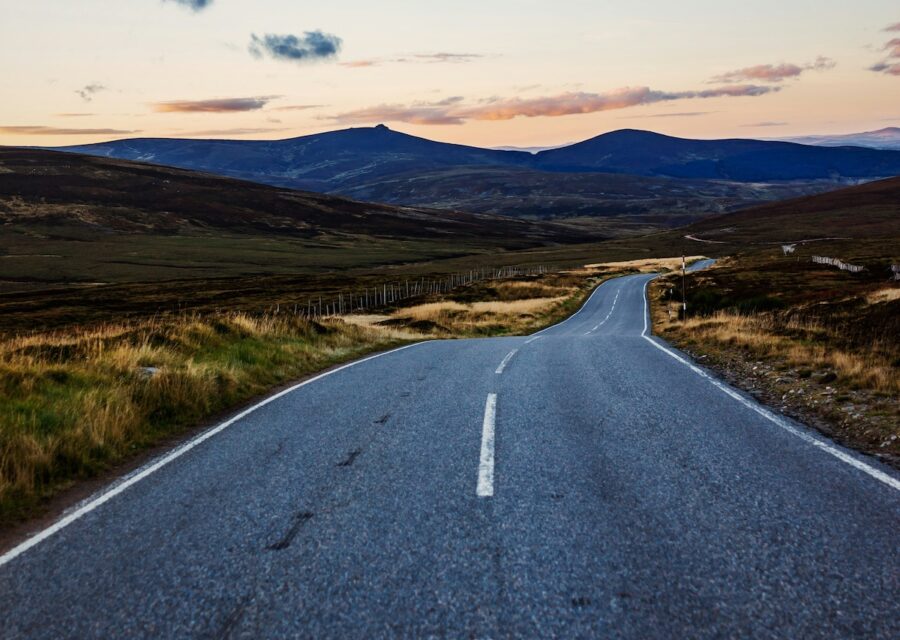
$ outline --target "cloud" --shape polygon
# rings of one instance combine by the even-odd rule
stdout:
[[[762,121],[762,122],[740,125],[746,127],[752,128],[761,127],[775,127],[784,126],[789,124],[788,122],[776,121]]]
[[[97,83],[91,83],[75,91],[84,101],[88,102],[92,101],[94,95],[107,89],[104,85]]]
[[[0,134],[15,135],[122,135],[140,133],[140,130],[122,130],[105,128],[89,129],[61,128],[46,126],[0,126]]]
[[[301,104],[299,105],[287,105],[273,108],[272,110],[277,111],[302,111],[320,108],[325,105],[309,104]]]
[[[639,118],[643,119],[658,118],[681,117],[696,117],[710,114],[715,112],[709,111],[695,111],[691,112],[681,112],[665,113],[636,116],[628,116],[628,118]]]
[[[342,66],[350,68],[365,68],[372,67],[380,65],[384,61],[376,60],[357,60],[355,61],[351,61],[339,63],[341,67]]]
[[[213,2],[213,0],[163,0],[166,1],[173,2],[177,4],[191,9],[196,12],[209,7]]]
[[[227,113],[252,111],[262,109],[270,101],[280,98],[282,96],[257,96],[255,97],[230,98],[203,100],[181,100],[152,103],[153,111],[160,113]]]
[[[483,54],[461,53],[439,52],[440,53],[420,54],[414,54],[412,57],[418,60],[433,63],[457,63],[470,62],[485,57]]]
[[[790,78],[796,78],[808,71],[822,71],[834,68],[836,64],[833,60],[819,55],[813,62],[800,65],[783,63],[778,65],[766,64],[748,67],[732,71],[713,77],[709,82],[716,83],[752,82],[757,81],[778,83]]]
[[[419,53],[389,58],[384,58],[362,59],[340,63],[341,66],[352,68],[368,68],[390,63],[402,64],[407,63],[418,64],[452,63],[468,63],[487,56],[481,54],[467,53],[437,52],[439,53]]]
[[[491,99],[467,105],[459,96],[429,103],[420,102],[409,105],[383,105],[338,114],[332,118],[339,123],[366,123],[388,121],[435,125],[458,125],[470,120],[487,121],[511,120],[517,117],[552,117],[600,112],[658,103],[689,99],[704,99],[722,97],[760,96],[779,91],[779,87],[751,85],[735,85],[726,87],[697,91],[664,92],[644,87],[628,87],[605,93],[572,92],[559,95],[525,99],[521,98]]]
[[[885,45],[883,49],[889,52],[888,55],[889,58],[900,58],[900,38],[894,38]]]
[[[891,63],[884,61],[868,67],[870,71],[896,76],[900,76],[900,63]]]
[[[184,132],[178,134],[182,137],[216,137],[227,136],[252,135],[286,130],[286,127],[264,127],[262,128],[243,128],[215,129]]]
[[[58,117],[84,117],[97,115],[93,113],[82,113],[80,112],[76,113],[60,113],[54,114]]]
[[[249,50],[254,57],[261,58],[266,54],[275,59],[296,62],[309,62],[334,58],[340,51],[342,44],[341,38],[321,31],[307,31],[302,36],[290,35],[265,34],[261,37],[252,33]]]
[[[892,59],[900,59],[900,38],[893,38],[882,47],[882,50],[887,51],[887,59],[879,62],[867,68],[871,71],[888,75],[900,76],[900,62],[892,62]],[[883,30],[889,32],[900,31],[900,23],[894,23]]]

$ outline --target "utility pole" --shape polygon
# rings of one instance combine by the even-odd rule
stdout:
[[[682,257],[682,294],[683,302],[682,309],[683,319],[687,320],[686,319],[687,306],[686,301],[686,259],[684,255]]]

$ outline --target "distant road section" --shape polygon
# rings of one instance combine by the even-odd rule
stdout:
[[[312,380],[243,413],[81,506],[67,521],[0,558],[0,638],[214,637],[229,638],[519,637],[652,638],[900,638],[900,476],[894,471],[832,443],[726,385],[648,332],[645,288],[652,276],[636,275],[606,282],[569,320],[529,337],[429,342],[374,357]]]

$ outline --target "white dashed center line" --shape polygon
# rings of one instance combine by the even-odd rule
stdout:
[[[583,335],[589,335],[598,329],[609,320],[614,310],[621,290],[616,293],[614,298],[613,303],[606,317],[602,321],[587,332]]]
[[[478,497],[492,497],[494,492],[494,463],[496,407],[497,395],[492,393],[488,395],[484,412],[480,459],[476,492]]]
[[[519,349],[515,349],[508,353],[502,361],[494,373],[498,374],[502,374],[506,367],[510,361],[515,355]]]

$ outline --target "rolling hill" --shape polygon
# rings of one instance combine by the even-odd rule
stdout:
[[[533,153],[485,149],[436,142],[379,127],[356,128],[276,141],[137,139],[63,148],[59,150],[174,166],[280,186],[369,199],[392,204],[443,207],[526,217],[588,217],[635,216],[644,218],[638,225],[660,226],[682,224],[705,216],[777,199],[820,192],[855,182],[900,174],[900,152],[855,148],[830,148],[752,140],[685,140],[643,131],[617,131],[562,148]]]
[[[308,272],[399,263],[597,239],[589,233],[553,224],[450,211],[366,203],[333,196],[291,190],[190,171],[120,160],[29,149],[0,148],[0,278],[8,287],[67,282],[141,281],[202,276]]]
[[[900,255],[900,176],[818,195],[768,204],[702,220],[678,231],[707,241],[740,244],[791,242],[822,238],[836,238],[888,242],[895,238],[893,253]]]
[[[848,147],[821,147],[785,142],[736,139],[728,140],[693,140],[671,137],[645,131],[621,130],[559,149],[544,151],[535,156],[536,167],[552,171],[595,171],[678,178],[729,180],[743,182],[831,179],[867,179],[900,174],[900,152]]]

